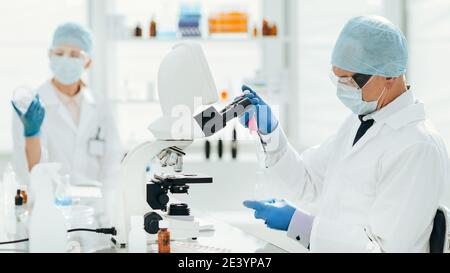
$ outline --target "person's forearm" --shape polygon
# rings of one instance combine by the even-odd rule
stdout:
[[[40,162],[41,158],[41,144],[40,137],[34,137],[30,138],[26,138],[25,141],[25,151],[28,164],[28,168],[30,172],[36,164],[37,165]]]

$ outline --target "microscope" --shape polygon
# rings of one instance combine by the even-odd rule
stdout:
[[[130,220],[132,216],[144,216],[144,228],[148,234],[156,234],[159,229],[159,222],[164,219],[169,223],[172,239],[177,240],[195,239],[199,237],[200,227],[199,222],[191,213],[189,206],[183,203],[177,203],[169,204],[170,200],[169,195],[188,194],[191,185],[208,184],[213,183],[213,178],[206,175],[187,173],[183,171],[183,159],[186,149],[192,144],[194,140],[213,135],[225,127],[227,122],[241,115],[251,104],[248,100],[242,97],[237,99],[225,109],[219,112],[213,106],[194,116],[193,114],[199,106],[211,105],[218,101],[217,91],[209,67],[202,49],[198,44],[190,42],[185,42],[175,45],[162,61],[158,74],[158,91],[162,116],[150,125],[149,130],[155,136],[156,140],[143,143],[126,154],[122,162],[119,177],[120,185],[116,202],[109,213],[113,219],[113,223],[117,230],[117,235],[114,239],[117,245],[125,248],[130,227]],[[166,173],[157,173],[148,181],[146,169],[150,161],[156,161],[164,169],[172,169]]]

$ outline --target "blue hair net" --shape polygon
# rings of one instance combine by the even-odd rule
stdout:
[[[408,52],[406,39],[402,31],[385,18],[380,16],[360,16],[351,19],[344,27],[337,41],[332,54],[332,65],[342,69],[357,73],[387,77],[397,77],[405,74],[408,61]]]
[[[80,47],[84,51],[89,54],[91,54],[93,47],[93,38],[92,33],[88,29],[77,23],[68,22],[62,25],[58,26],[54,33],[52,45],[54,47],[62,45],[71,45]]]

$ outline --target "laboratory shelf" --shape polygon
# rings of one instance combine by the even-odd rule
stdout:
[[[110,42],[123,43],[173,43],[187,41],[191,41],[203,43],[264,43],[274,43],[272,42],[281,43],[288,43],[290,40],[286,37],[260,37],[256,38],[242,37],[211,36],[213,37],[203,37],[181,38],[134,38],[124,39],[110,40]]]

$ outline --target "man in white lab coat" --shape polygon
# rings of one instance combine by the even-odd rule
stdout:
[[[250,88],[244,87],[244,95],[250,99],[255,106],[260,136],[265,150],[265,163],[269,171],[277,176],[303,204],[314,204],[317,209],[309,214],[301,208],[296,208],[285,200],[245,201],[244,205],[255,210],[255,218],[263,219],[270,228],[287,231],[288,235],[315,252],[429,252],[429,241],[442,190],[448,179],[448,157],[446,147],[442,139],[427,119],[424,104],[414,99],[414,89],[406,85],[407,50],[406,39],[400,30],[384,18],[375,16],[360,16],[352,19],[346,24],[339,37],[332,54],[332,77],[337,86],[337,96],[353,113],[344,122],[336,134],[320,145],[298,154],[288,142],[281,128],[265,102]],[[244,124],[248,125],[250,115],[245,115]]]
[[[29,171],[37,164],[44,162],[54,162],[63,164],[61,174],[69,174],[72,185],[97,185],[102,187],[104,201],[109,204],[118,183],[116,180],[122,156],[122,150],[117,130],[110,110],[105,99],[88,88],[82,80],[82,76],[91,64],[91,55],[93,48],[93,37],[89,30],[76,23],[67,23],[58,27],[54,33],[53,42],[49,53],[50,67],[54,77],[46,82],[36,90],[37,95],[26,111],[22,110],[13,101],[13,106],[17,114],[13,124],[15,159],[15,166],[19,175],[20,183],[27,183]],[[101,206],[97,206],[98,210],[107,209]]]

